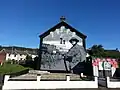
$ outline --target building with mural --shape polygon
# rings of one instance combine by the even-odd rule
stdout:
[[[51,28],[47,31],[40,35],[40,55],[39,53],[40,61],[40,69],[43,70],[55,70],[68,71],[75,72],[77,70],[81,70],[80,73],[82,70],[83,67],[82,62],[84,62],[86,59],[87,54],[86,51],[86,38],[87,36],[77,30],[70,25],[66,22],[65,17],[61,17],[60,20],[60,22],[58,24]]]

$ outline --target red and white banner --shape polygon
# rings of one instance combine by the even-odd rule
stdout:
[[[103,68],[103,66],[105,67],[110,66],[108,64],[105,63],[108,63],[111,64],[111,67],[118,68],[118,62],[117,62],[117,59],[111,59],[111,58],[102,58],[101,60],[100,58],[95,58],[95,59],[93,59],[92,64],[93,66],[98,66],[99,67],[99,69],[102,69]],[[102,64],[105,64],[105,65]],[[106,66],[105,66],[106,65]]]

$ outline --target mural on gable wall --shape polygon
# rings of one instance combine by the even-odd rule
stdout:
[[[41,62],[41,69],[50,70],[65,70],[70,71],[71,67],[72,68],[80,61],[84,61],[82,60],[81,60],[81,56],[83,56],[82,59],[86,60],[85,59],[85,55],[86,55],[85,51],[83,47],[83,42],[81,37],[80,39],[80,37],[76,35],[76,33],[71,31],[70,29],[65,27],[66,26],[61,26],[61,27],[55,30],[56,31],[51,31],[50,34],[43,38],[42,44],[42,48],[41,51],[42,49]],[[73,39],[71,38],[75,38],[77,41],[76,45],[74,45],[69,41],[71,40]],[[72,61],[71,62],[70,56],[72,57]],[[81,55],[82,54],[84,55]]]

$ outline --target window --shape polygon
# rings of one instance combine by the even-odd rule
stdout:
[[[65,40],[62,39],[64,38],[60,38],[60,44],[65,44]]]
[[[10,55],[11,54],[7,55],[10,56]]]
[[[13,56],[16,57],[16,54]]]
[[[62,38],[60,38],[60,44],[62,44]]]
[[[65,44],[65,40],[63,40],[63,44]]]

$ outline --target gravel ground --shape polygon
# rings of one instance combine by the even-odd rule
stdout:
[[[41,76],[41,80],[66,80],[66,75],[69,75],[66,73],[52,73],[48,74],[42,74]],[[25,74],[20,76],[14,77],[12,77],[11,80],[13,79],[17,80],[16,79],[20,80],[18,79],[23,79],[27,80],[31,79],[36,80],[37,78],[37,74]],[[73,80],[82,80],[79,75],[73,74],[69,74],[72,81]]]

